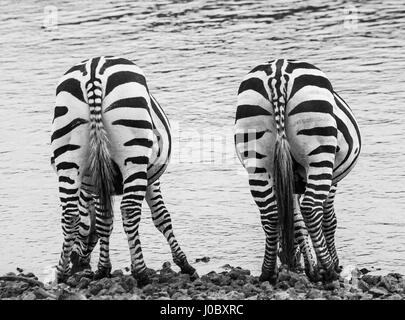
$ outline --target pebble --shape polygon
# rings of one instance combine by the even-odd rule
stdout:
[[[150,284],[146,285],[146,286],[142,288],[143,293],[147,295],[150,295],[154,293],[156,289],[155,288],[152,284]]]
[[[273,286],[268,282],[270,281],[266,281],[262,283],[261,282],[260,288],[265,291],[268,292],[274,291],[273,290]]]
[[[275,300],[291,300],[289,293],[285,291],[281,291],[279,292],[275,292],[273,296]]]
[[[375,297],[377,297],[385,295],[388,293],[386,289],[379,287],[375,288],[371,288],[369,291],[369,293],[370,293]]]
[[[201,262],[208,263],[210,260],[210,258],[206,256],[205,257],[199,258],[198,257],[195,261],[196,263]]]
[[[359,280],[357,286],[358,284],[358,288],[360,289],[364,292],[365,292],[369,291],[370,287],[365,281],[361,280]]]
[[[76,287],[79,289],[86,289],[89,285],[91,281],[89,278],[87,278],[83,277],[83,279],[82,277]]]
[[[381,277],[380,283],[378,285],[383,287],[387,289],[388,291],[392,292],[396,291],[397,283],[398,283],[397,279],[389,275]]]
[[[324,288],[326,290],[336,290],[340,288],[340,282],[337,280],[334,281],[326,284],[325,283]]]
[[[124,274],[122,270],[114,270],[111,274],[111,275],[113,278],[118,277],[123,277],[124,275]]]
[[[21,300],[36,300],[36,295],[32,292],[24,292],[21,297]]]
[[[360,279],[366,282],[367,284],[372,286],[375,285],[380,282],[381,278],[381,276],[377,276],[366,274]]]
[[[322,292],[321,290],[312,288],[306,295],[306,298],[310,299],[314,299],[316,300],[322,298]]]

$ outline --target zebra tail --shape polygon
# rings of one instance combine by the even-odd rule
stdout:
[[[279,224],[281,228],[281,237],[282,259],[282,263],[286,263],[289,269],[293,266],[294,252],[293,253],[294,243],[294,180],[292,161],[290,151],[290,147],[285,135],[278,135],[275,146],[273,173],[276,197],[278,210]]]
[[[101,82],[95,81],[90,81],[87,86],[87,93],[90,110],[90,135],[89,170],[95,193],[99,196],[99,205],[102,217],[112,217],[113,202],[112,195],[114,191],[114,169],[109,150],[109,140],[102,119],[102,107]]]

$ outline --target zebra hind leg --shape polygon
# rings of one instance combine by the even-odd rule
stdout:
[[[94,244],[94,222],[95,218],[94,213],[94,206],[92,206],[92,199],[89,193],[82,188],[81,187],[79,198],[79,206],[80,220],[78,234],[73,251],[70,256],[72,264],[72,268],[71,270],[72,274],[88,269],[91,270],[90,260],[90,256],[92,251],[94,247],[97,242],[97,238]]]
[[[321,280],[317,271],[317,266],[316,261],[313,256],[311,249],[311,245],[308,233],[305,223],[300,210],[299,195],[296,195],[294,205],[294,234],[295,242],[298,246],[298,252],[303,255],[305,268],[305,272],[309,279],[315,282]],[[301,257],[299,255],[299,260]]]
[[[97,267],[97,270],[94,275],[94,279],[99,279],[111,276],[111,271],[112,267],[109,252],[109,246],[110,238],[113,228],[113,214],[107,214],[101,210],[99,203],[99,198],[95,195],[95,230],[97,235],[97,239],[99,239],[100,246],[99,259]]]
[[[265,233],[266,237],[265,253],[262,268],[262,272],[259,278],[260,281],[268,281],[275,285],[277,279],[278,273],[276,261],[277,259],[277,254],[278,238],[279,234],[278,229],[278,214],[277,210],[276,197],[274,193],[272,180],[267,172],[260,173],[256,173],[258,168],[248,168],[250,191],[259,209],[263,229]]]
[[[158,180],[152,184],[148,186],[146,195],[146,199],[151,211],[152,219],[157,229],[163,234],[167,241],[171,249],[172,254],[174,263],[180,268],[182,273],[189,274],[193,280],[199,277],[195,268],[190,265],[187,259],[185,254],[180,247],[176,239],[174,234],[170,215],[165,206],[161,193],[159,180]]]
[[[141,219],[141,215],[142,203],[146,195],[147,183],[147,169],[148,157],[141,156],[143,157],[127,157],[127,166],[121,166],[120,169],[123,175],[123,196],[120,205],[124,230],[127,236],[131,260],[131,272],[133,276],[137,281],[139,288],[151,282],[145,262],[144,261],[139,233],[139,227]]]
[[[322,226],[326,241],[328,249],[332,259],[334,266],[336,272],[340,272],[343,268],[339,265],[339,261],[335,245],[334,237],[337,225],[337,221],[334,209],[334,199],[337,189],[337,184],[332,185],[328,196],[324,204],[323,208],[324,212],[324,216]]]
[[[318,167],[314,166],[309,168],[314,170],[316,174],[309,169],[308,175],[306,189],[301,205],[301,211],[303,216],[314,247],[318,263],[322,269],[322,276],[325,281],[334,280],[338,278],[338,276],[334,269],[334,264],[330,255],[323,229],[323,221],[324,217],[323,204],[326,199],[330,189],[330,185],[326,184],[327,178],[332,178],[332,166],[329,167],[330,170],[326,171],[321,174],[315,171]]]
[[[62,206],[62,216],[61,221],[64,240],[63,243],[62,250],[57,268],[56,279],[59,282],[63,282],[70,274],[70,258],[77,235],[80,221],[78,204],[79,202],[79,198],[80,176],[77,168],[73,168],[68,170],[65,170],[61,173],[58,172],[60,182],[64,181],[59,188],[59,195]]]

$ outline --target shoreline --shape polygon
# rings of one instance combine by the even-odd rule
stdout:
[[[274,286],[267,282],[260,283],[257,276],[252,276],[250,270],[225,265],[222,272],[213,271],[200,276],[197,280],[191,281],[190,276],[173,271],[169,262],[165,262],[159,271],[149,269],[152,283],[138,289],[136,280],[129,274],[124,274],[123,270],[116,270],[112,272],[111,277],[98,280],[92,280],[93,273],[89,270],[79,272],[69,277],[66,282],[53,286],[42,283],[32,272],[24,273],[22,269],[17,269],[18,273],[8,273],[0,278],[0,300],[148,300],[378,300],[405,300],[405,276],[398,273],[389,273],[385,275],[371,275],[369,269],[354,269],[351,274],[329,283],[311,283],[304,273],[281,270],[278,277],[278,281]]]

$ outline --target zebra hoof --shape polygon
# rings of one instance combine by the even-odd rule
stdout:
[[[66,283],[66,282],[69,277],[69,275],[65,273],[63,274],[57,275],[56,280],[55,278],[55,283],[58,284]]]
[[[189,263],[185,263],[180,269],[181,269],[181,273],[185,274],[189,274],[191,279],[191,276],[196,275],[198,279],[198,275],[195,268],[190,265]]]
[[[275,285],[277,282],[278,275],[275,273],[271,273],[267,271],[262,271],[261,275],[259,277],[259,281],[262,282],[268,281],[271,285]]]
[[[111,267],[99,267],[97,271],[94,273],[93,280],[99,280],[103,278],[110,278],[111,276]]]
[[[78,253],[74,251],[72,253],[70,257],[72,265],[71,269],[71,273],[72,275],[78,272],[86,270],[91,270],[91,267],[89,261],[87,261],[81,258]]]
[[[141,288],[151,283],[151,280],[147,272],[148,271],[144,271],[140,273],[138,273],[132,272],[132,275],[137,282],[138,287]]]
[[[324,282],[328,282],[333,281],[339,279],[339,275],[338,274],[335,270],[336,269],[332,268],[327,270],[322,274],[322,277]]]
[[[310,281],[314,283],[321,281],[322,281],[322,277],[320,273],[315,269],[309,270],[307,270],[306,268],[305,273]]]

